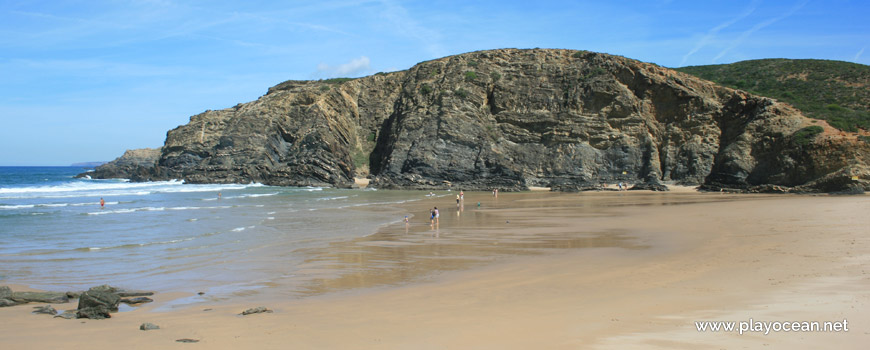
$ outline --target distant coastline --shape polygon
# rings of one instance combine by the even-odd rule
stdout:
[[[107,163],[107,161],[95,161],[91,162],[84,162],[74,163],[70,164],[70,167],[94,168]]]

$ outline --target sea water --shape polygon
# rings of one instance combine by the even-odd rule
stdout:
[[[0,284],[23,284],[47,290],[81,290],[98,284],[110,284],[126,288],[186,292],[206,290],[228,293],[268,286],[271,281],[293,275],[295,266],[304,262],[306,249],[372,234],[381,226],[401,221],[403,213],[397,205],[421,197],[415,192],[338,189],[315,187],[274,187],[257,184],[185,184],[181,181],[144,182],[138,183],[120,180],[75,179],[75,175],[87,170],[75,167],[0,167]]]

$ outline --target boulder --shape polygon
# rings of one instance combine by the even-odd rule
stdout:
[[[19,302],[9,299],[0,298],[0,307],[5,307],[19,305],[23,303],[21,302]]]
[[[121,302],[130,305],[136,305],[146,303],[153,302],[153,299],[146,297],[138,297],[134,298],[124,298],[119,301]]]
[[[152,291],[146,291],[128,290],[108,285],[102,285],[90,288],[89,291],[103,292],[108,293],[116,294],[120,297],[135,297],[150,296],[155,293]]]
[[[139,329],[145,331],[152,330],[156,330],[161,328],[159,326],[152,323],[144,323],[140,325]]]
[[[102,319],[111,318],[110,311],[108,307],[102,306],[92,306],[94,307],[79,308],[76,312],[76,318],[84,318],[98,320]]]
[[[48,292],[13,292],[11,295],[11,300],[23,303],[33,302],[48,303],[66,303],[70,301],[66,293]]]
[[[103,308],[112,312],[117,312],[121,297],[116,294],[108,292],[97,290],[92,290],[82,293],[79,300],[78,307],[79,310],[94,308]]]
[[[116,294],[121,297],[140,297],[151,296],[155,294],[155,292],[151,291],[147,291],[125,290],[121,290],[116,293]],[[147,299],[149,298],[144,298]]]

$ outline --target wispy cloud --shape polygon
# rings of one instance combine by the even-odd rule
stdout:
[[[744,40],[757,31],[774,23],[792,15],[806,5],[810,0],[804,0],[798,3],[785,13],[781,15],[759,23],[744,32],[725,49],[721,51],[718,55],[713,58],[713,63],[716,63],[721,58],[733,49],[742,44]]]
[[[422,25],[412,17],[404,7],[392,0],[382,0],[382,4],[384,8],[381,14],[386,20],[394,26],[394,32],[400,35],[406,36],[423,44],[425,51],[433,57],[441,57],[447,55],[447,51],[440,43],[441,34],[436,31]]]
[[[371,63],[369,58],[365,56],[363,56],[350,60],[349,62],[334,66],[324,63],[318,64],[316,73],[314,75],[319,78],[348,77],[363,74],[371,71]]]
[[[862,54],[863,54],[866,48],[866,46],[857,52],[853,59],[854,62],[857,62]]]
[[[723,29],[728,27],[752,14],[756,10],[759,0],[753,0],[745,10],[741,14],[734,18],[725,22],[724,22],[709,30],[701,39],[682,59],[680,66],[684,66],[688,59],[688,58],[704,47]]]

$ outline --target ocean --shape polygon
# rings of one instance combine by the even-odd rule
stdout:
[[[188,293],[205,292],[215,295],[238,294],[274,285],[280,280],[292,279],[297,267],[305,263],[307,250],[372,234],[385,225],[401,222],[406,214],[397,205],[421,199],[421,192],[350,189],[275,187],[258,184],[185,184],[180,181],[135,183],[124,180],[98,180],[73,178],[87,169],[72,167],[0,167],[0,284],[21,284],[47,290],[83,290],[96,285],[109,284],[126,288]]]

